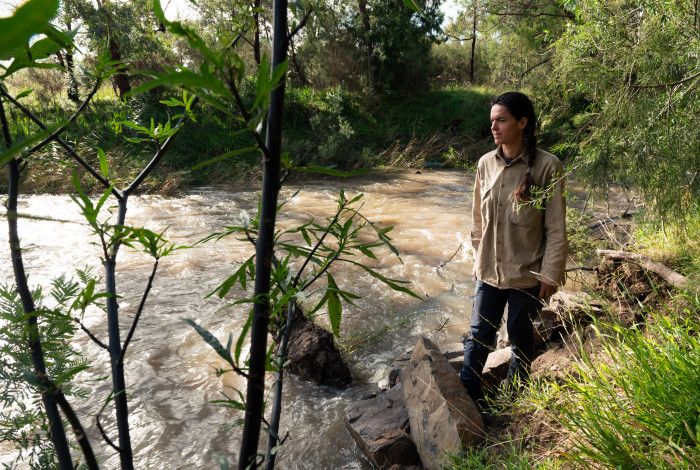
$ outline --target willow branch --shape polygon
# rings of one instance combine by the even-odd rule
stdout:
[[[100,183],[106,189],[113,185],[98,172],[91,167],[74,149],[59,136],[57,136],[53,139],[66,150],[66,152]],[[29,110],[20,103],[14,98],[8,94],[4,88],[0,86],[0,94],[7,98],[11,103],[31,120],[39,127],[44,130],[48,128],[44,123]],[[122,193],[114,187],[112,189],[112,194],[118,199],[122,199]]]
[[[125,356],[127,348],[131,341],[143,310],[148,296],[152,287],[153,281],[155,277],[159,262],[159,258],[156,258],[151,274],[148,280],[146,288],[143,294],[130,329],[128,334],[124,342],[122,350],[118,360],[118,362],[122,362]]]
[[[341,254],[341,249],[339,248],[334,255],[330,258],[325,266],[308,282],[299,290],[303,291],[317,280],[328,270],[332,263],[338,259]]]
[[[313,248],[309,253],[306,258],[303,264],[299,270],[292,284],[293,288],[297,286],[303,272],[306,267],[309,263],[315,253],[322,244],[324,240],[330,231],[333,225],[338,220],[340,213],[344,210],[345,206],[341,204],[341,206],[329,224],[326,229]]]
[[[73,409],[63,394],[55,385],[51,383],[52,388],[51,392],[66,418],[70,424],[77,441],[85,458],[85,463],[90,470],[97,470],[99,467],[96,458],[81,422]]]
[[[85,99],[71,117],[61,126],[42,141],[27,151],[28,154],[32,154],[42,148],[51,141],[58,137],[61,133],[65,131],[68,126],[73,123],[80,114],[87,106],[98,89],[101,84],[101,80],[97,80],[94,86]]]
[[[73,321],[79,325],[81,329],[82,330],[89,336],[92,341],[100,347],[106,350],[110,349],[106,345],[93,334],[82,322],[78,317],[73,317]]]
[[[227,85],[233,96],[237,107],[248,126],[252,118],[245,105],[235,82],[232,78],[228,77],[226,79]],[[261,136],[256,130],[251,130],[254,139],[266,158],[269,158],[270,153]]]
[[[95,422],[98,429],[104,441],[117,452],[121,454],[121,449],[108,437],[105,431],[100,422],[100,417],[112,397],[111,392],[109,396],[102,407],[98,413],[95,417]]]
[[[123,192],[124,197],[128,197],[141,184],[163,157],[169,148],[177,134],[177,132],[167,138],[164,143],[160,146],[151,160],[144,168],[141,172]],[[180,126],[186,117],[182,116],[175,125],[176,128]]]

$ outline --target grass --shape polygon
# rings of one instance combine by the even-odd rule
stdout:
[[[636,250],[642,252],[655,259],[660,259],[695,281],[700,280],[700,204],[696,206],[681,217],[664,222],[655,217],[648,215],[638,222],[634,235]]]
[[[449,456],[443,469],[458,470],[526,470],[535,469],[540,470],[560,468],[560,463],[553,459],[547,459],[540,461],[532,452],[525,449],[517,441],[511,442],[507,441],[502,443],[482,446],[466,450],[456,455]]]
[[[673,314],[654,312],[648,314],[645,328],[625,328],[617,324],[600,324],[599,343],[591,354],[582,353],[582,358],[562,381],[540,380],[530,382],[523,393],[515,398],[511,395],[496,398],[503,412],[511,415],[511,432],[515,429],[520,438],[506,444],[493,443],[452,457],[449,468],[559,468],[684,469],[700,468],[700,314],[700,299],[697,294],[677,294],[674,304],[678,308]],[[547,423],[547,438],[536,435],[536,423]]]

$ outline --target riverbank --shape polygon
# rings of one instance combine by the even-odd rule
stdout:
[[[393,95],[377,98],[334,88],[319,91],[308,88],[289,88],[287,95],[284,120],[284,149],[293,167],[327,166],[343,171],[419,168],[467,168],[492,146],[488,124],[488,103],[495,92],[484,88],[454,88],[436,89],[409,95]],[[254,146],[252,137],[239,122],[205,106],[195,109],[196,121],[188,121],[176,137],[168,152],[152,174],[143,184],[142,193],[172,194],[192,187],[209,186],[235,190],[237,186],[257,183],[260,176],[259,154],[254,150],[222,158],[233,151]],[[151,119],[162,123],[172,111],[160,102],[173,93],[163,90],[135,97],[126,103],[113,98],[110,91],[102,90],[79,119],[62,134],[63,139],[71,143],[87,162],[98,168],[97,147],[105,150],[112,179],[117,183],[133,178],[152,156],[152,145],[132,143],[125,139],[135,137],[134,131],[121,123],[126,119],[147,127]],[[24,194],[55,194],[71,192],[70,174],[83,171],[58,145],[51,144],[29,158],[22,184]],[[29,103],[44,122],[54,122],[70,115],[73,105],[59,102],[51,104]],[[25,135],[25,120],[13,119],[13,135]],[[0,190],[6,191],[5,168],[0,170]],[[303,181],[304,171],[292,172],[291,177]],[[250,86],[243,88],[244,94],[253,95]],[[86,187],[90,188],[91,181],[85,180]]]

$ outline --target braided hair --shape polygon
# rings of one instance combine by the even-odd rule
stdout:
[[[527,123],[524,129],[524,139],[528,157],[528,168],[526,173],[523,178],[514,191],[515,198],[519,201],[527,201],[530,197],[530,189],[534,182],[532,175],[533,168],[537,155],[537,138],[535,134],[537,123],[537,119],[532,102],[525,94],[518,92],[506,92],[493,99],[490,106],[499,105],[504,106],[508,111],[518,121],[524,117],[527,118]]]

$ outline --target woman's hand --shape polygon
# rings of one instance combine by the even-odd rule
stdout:
[[[559,288],[555,285],[551,285],[541,282],[540,283],[540,289],[539,296],[538,294],[539,299],[545,300],[552,296],[557,290]]]

